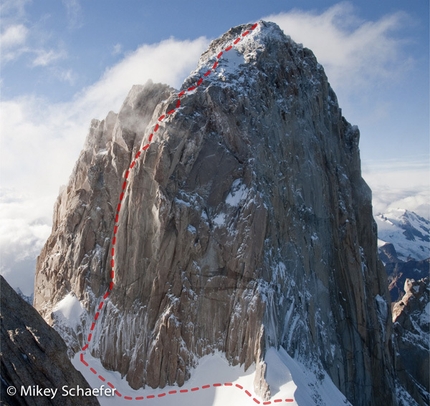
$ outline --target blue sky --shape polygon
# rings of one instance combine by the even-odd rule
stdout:
[[[277,22],[287,35],[313,50],[322,65],[338,97],[346,119],[361,129],[360,145],[364,176],[374,191],[374,206],[380,212],[393,205],[412,209],[428,217],[429,199],[429,6],[427,0],[394,0],[339,2],[322,0],[282,1],[219,1],[215,2],[136,0],[1,0],[0,5],[0,128],[1,132],[0,157],[1,184],[0,189],[0,248],[3,258],[0,271],[10,277],[14,268],[18,279],[29,275],[37,254],[50,231],[52,209],[60,185],[65,184],[82,147],[91,118],[103,119],[110,110],[117,111],[131,86],[151,79],[179,87],[211,40],[219,36],[233,26],[265,18]],[[29,293],[31,281],[22,287]]]

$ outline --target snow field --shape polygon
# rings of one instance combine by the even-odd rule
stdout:
[[[191,373],[191,378],[182,387],[174,386],[169,386],[162,389],[148,389],[134,390],[129,387],[127,381],[121,378],[120,373],[105,370],[99,360],[92,358],[89,354],[85,354],[85,359],[89,364],[89,368],[85,367],[79,360],[79,354],[72,359],[73,365],[83,374],[92,388],[99,388],[103,384],[112,383],[122,396],[106,397],[98,397],[101,406],[120,406],[126,404],[141,403],[153,406],[187,406],[191,405],[212,406],[226,406],[275,405],[280,404],[300,406],[323,406],[350,405],[343,395],[336,387],[325,372],[318,378],[301,364],[293,359],[282,349],[270,348],[266,354],[267,372],[266,379],[270,386],[272,396],[269,401],[263,401],[253,392],[253,384],[255,376],[255,364],[245,372],[242,366],[230,366],[222,353],[216,352],[212,355],[208,355],[201,358],[197,366]],[[98,374],[102,375],[107,381],[103,382],[98,378]],[[97,371],[97,375],[91,372],[90,367]],[[131,396],[132,400],[124,398]],[[140,397],[144,399],[135,400]]]

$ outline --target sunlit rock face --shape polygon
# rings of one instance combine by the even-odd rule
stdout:
[[[130,173],[117,227],[115,286],[96,325],[90,351],[106,368],[121,371],[133,388],[183,384],[198,357],[216,350],[223,351],[232,364],[257,365],[256,391],[267,398],[271,392],[264,379],[264,355],[269,346],[282,346],[289,354],[314,370],[325,369],[339,388],[354,405],[396,404],[392,361],[389,346],[391,334],[390,302],[383,269],[377,257],[376,227],[372,217],[371,192],[361,177],[358,129],[345,121],[323,69],[310,50],[296,44],[273,23],[260,22],[256,29],[220,58],[217,69],[196,90],[181,99],[181,106],[162,123],[151,144]],[[55,206],[53,231],[38,260],[34,303],[41,313],[68,337],[71,348],[76,351],[83,345],[97,307],[110,282],[110,253],[117,205],[125,173],[137,151],[146,144],[158,118],[175,108],[178,93],[168,86],[150,83],[133,87],[118,114],[110,113],[104,121],[93,121],[88,138],[67,186],[61,193]],[[182,88],[187,89],[212,67],[218,54],[248,27],[235,27],[211,44]],[[85,307],[80,326],[62,325],[54,310],[56,303],[72,291]]]

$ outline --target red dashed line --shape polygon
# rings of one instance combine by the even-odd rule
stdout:
[[[87,368],[89,365],[84,359],[84,355],[82,352],[80,355],[80,360]]]
[[[135,166],[137,161],[141,156],[142,151],[148,150],[155,134],[160,128],[160,123],[166,120],[167,117],[172,115],[181,107],[181,103],[180,99],[188,93],[192,92],[204,82],[204,77],[208,77],[219,65],[219,61],[222,57],[224,53],[230,51],[233,47],[232,43],[216,55],[216,59],[211,68],[202,75],[194,85],[190,86],[187,90],[183,90],[178,93],[175,107],[159,117],[151,133],[148,138],[148,143],[143,146],[136,154],[129,168],[124,172],[124,179],[115,216],[115,223],[113,233],[111,253],[111,270],[110,274],[111,280],[109,287],[103,297],[104,301],[108,298],[114,286],[113,280],[115,275],[114,269],[115,265],[115,252],[116,236],[118,229],[119,216],[121,209],[121,203],[125,197],[125,193],[130,172]],[[244,391],[247,396],[252,398],[255,403],[261,404],[261,402],[251,394],[248,390],[244,390],[243,386],[239,384],[234,384],[230,382],[223,383],[225,384],[217,383],[204,385],[200,387],[194,387],[190,389],[173,390],[155,395],[148,395],[145,399],[152,399],[165,397],[167,395],[183,394],[213,387],[233,387]],[[93,335],[89,332],[86,344],[82,348],[80,355],[80,362],[88,368],[89,364],[84,360],[84,353],[89,347]],[[248,36],[254,30],[258,27],[258,23],[254,23],[249,30],[245,31],[232,42],[235,45],[240,42],[241,38]],[[101,311],[105,303],[103,300],[99,305],[93,321],[91,325],[90,331],[94,330]],[[106,382],[106,380],[101,374],[97,376],[101,381]],[[106,383],[110,388],[115,389],[115,386],[110,382]],[[137,396],[134,400],[144,400],[144,396]],[[275,399],[272,403],[280,403],[283,399]],[[121,393],[116,390],[115,393],[118,397],[123,397]],[[134,399],[130,396],[124,396],[125,400],[132,400]],[[267,401],[262,403],[264,405],[270,405],[273,401]],[[285,402],[294,402],[294,399],[285,399]],[[96,370],[90,367],[92,373],[97,375]]]

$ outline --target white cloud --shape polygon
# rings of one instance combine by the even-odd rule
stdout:
[[[69,28],[78,28],[82,26],[82,12],[80,4],[78,0],[62,0],[63,3],[66,8]]]
[[[302,44],[313,51],[319,62],[323,65],[329,79],[336,92],[340,91],[356,92],[360,88],[371,88],[380,81],[387,81],[395,77],[410,65],[411,60],[400,58],[401,50],[405,43],[391,34],[404,26],[408,19],[407,15],[400,12],[387,15],[376,21],[365,21],[356,17],[354,8],[350,3],[342,2],[331,7],[321,14],[306,12],[298,10],[265,17],[265,19],[276,22],[293,40]]]
[[[113,48],[112,54],[115,55],[117,55],[122,53],[122,45],[119,43],[118,43],[114,45]]]
[[[28,29],[24,25],[20,24],[15,24],[17,25],[12,25],[6,28],[0,36],[0,44],[2,51],[24,44],[27,38],[28,33]]]
[[[40,49],[33,52],[36,54],[36,58],[32,61],[32,66],[36,67],[39,66],[45,67],[60,59],[62,59],[66,58],[67,54],[64,50],[54,51],[56,50],[49,49],[51,50]]]
[[[2,0],[0,3],[0,15],[3,17],[1,18],[7,20],[12,14],[15,18],[24,16],[25,12],[25,5],[31,0]]]
[[[430,162],[428,157],[415,157],[415,162],[411,161],[388,160],[363,166],[363,177],[372,189],[373,195],[373,206],[375,214],[382,213],[386,213],[389,208],[400,208],[413,211],[425,218],[430,219]]]

